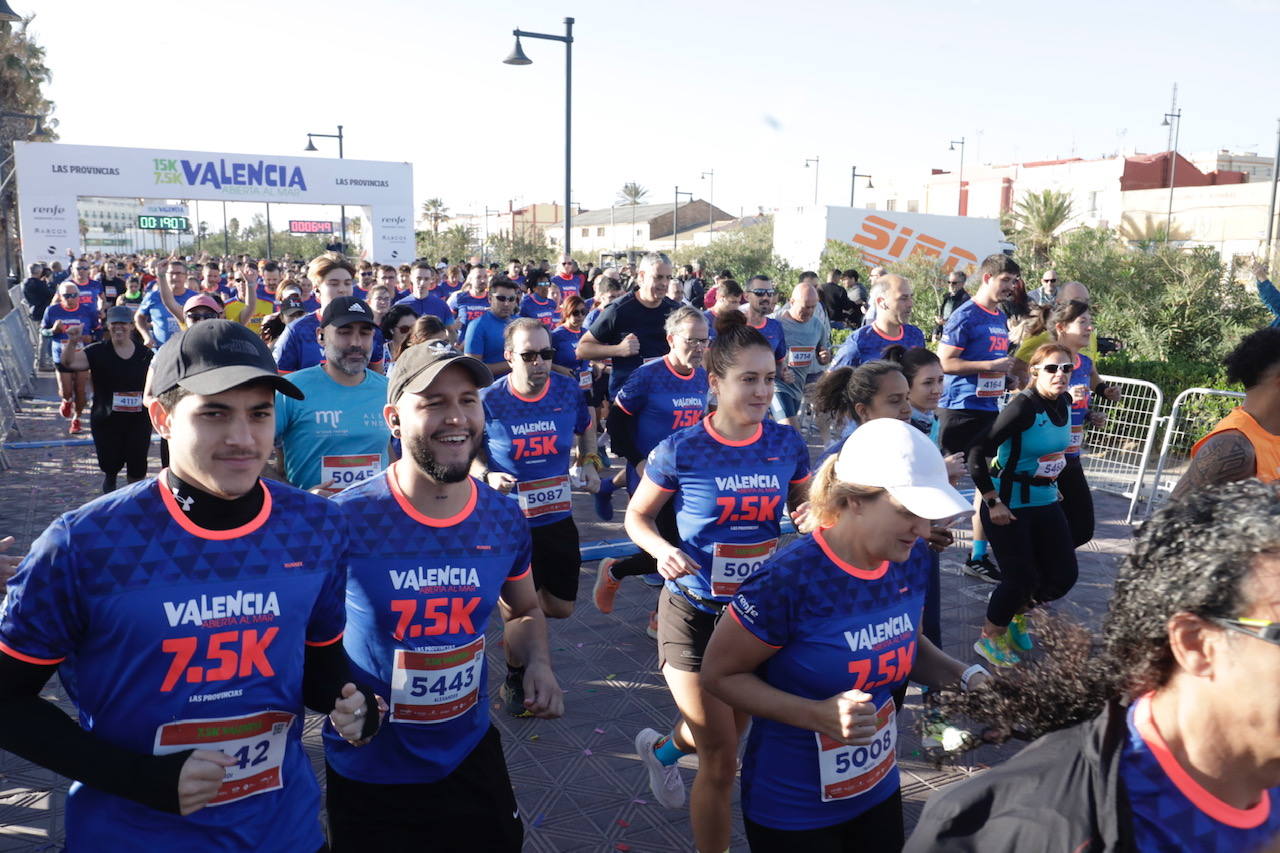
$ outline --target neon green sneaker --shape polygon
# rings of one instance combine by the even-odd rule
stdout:
[[[1010,646],[1022,651],[1032,651],[1033,643],[1029,630],[1030,626],[1028,617],[1023,613],[1015,616],[1008,627],[1007,635]]]
[[[991,664],[1000,667],[1007,667],[1012,666],[1020,662],[1020,658],[1010,649],[1005,634],[994,638],[988,637],[980,637],[973,647],[976,652]]]

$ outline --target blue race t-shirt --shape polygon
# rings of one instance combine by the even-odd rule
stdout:
[[[500,363],[504,361],[504,329],[514,318],[499,319],[491,310],[485,312],[467,325],[463,350],[465,354],[476,358],[486,364]]]
[[[556,352],[553,363],[573,371],[580,390],[587,391],[591,389],[593,376],[590,361],[583,359],[579,359],[576,354],[577,345],[586,328],[575,331],[562,325],[556,327],[551,333],[551,343]]]
[[[1009,343],[1006,318],[999,310],[989,311],[971,299],[955,310],[947,321],[942,334],[941,344],[960,349],[959,358],[968,361],[988,361],[1001,359],[1008,355]],[[998,410],[998,402],[1005,394],[1005,374],[998,372],[981,372],[973,374],[961,375],[947,374],[944,378],[944,390],[938,406],[943,409],[958,409],[993,412]]]
[[[528,293],[521,302],[519,316],[538,320],[550,332],[559,322],[557,306],[551,299],[540,299],[535,293]]]
[[[145,292],[137,310],[146,315],[150,323],[152,334],[158,344],[162,345],[181,330],[179,322],[164,304],[157,284]],[[197,295],[197,291],[187,288],[180,294],[173,294],[176,301],[182,306]]]
[[[98,300],[102,293],[102,286],[100,281],[91,279],[88,282],[82,285],[78,283],[80,304],[83,306],[93,306],[96,311]]]
[[[757,639],[778,651],[757,671],[768,684],[787,693],[818,701],[851,689],[868,693],[877,709],[875,738],[867,745],[849,746],[821,734],[760,717],[754,720],[741,767],[743,815],[757,823],[780,830],[817,829],[848,821],[889,798],[900,786],[896,755],[898,729],[892,692],[906,683],[914,663],[930,566],[927,543],[919,539],[906,560],[865,569],[844,562],[831,549],[821,530],[792,542],[743,583],[728,612]]]
[[[98,309],[96,305],[80,303],[74,310],[69,311],[59,302],[52,302],[46,307],[41,323],[42,329],[52,329],[55,324],[61,321],[65,329],[69,328],[75,331],[77,335],[89,334],[95,337],[100,330]],[[64,347],[69,339],[69,333],[65,330],[52,335],[52,355],[55,363],[60,362]]]
[[[615,401],[616,405],[635,419],[635,444],[638,455],[647,456],[663,440],[677,431],[697,424],[706,412],[708,395],[708,380],[705,368],[697,367],[687,376],[676,373],[667,356],[639,367],[631,373]]]
[[[465,329],[467,325],[483,314],[488,312],[490,308],[490,301],[487,295],[476,296],[464,291],[456,294],[450,298],[449,305],[456,313],[461,329]]]
[[[551,283],[555,284],[561,292],[561,301],[572,295],[580,295],[585,277],[581,274],[576,274],[567,278],[557,275],[551,278]]]
[[[432,783],[448,776],[471,752],[490,727],[484,633],[504,583],[522,578],[529,570],[531,549],[529,531],[515,504],[494,490],[470,480],[471,496],[463,510],[450,519],[435,519],[420,515],[394,483],[394,468],[332,498],[360,535],[352,543],[347,590],[347,629],[343,642],[359,679],[384,697],[391,708],[376,736],[364,747],[352,747],[326,723],[324,734],[327,761],[342,777],[378,784]]]
[[[776,361],[783,360],[787,358],[787,348],[784,331],[780,323],[772,317],[766,317],[761,326],[750,326],[762,334],[770,344]]]
[[[453,312],[447,303],[437,296],[430,293],[422,298],[408,297],[398,300],[393,304],[408,306],[420,317],[429,315],[437,317],[447,327],[453,324],[455,320]]]
[[[1085,422],[1088,417],[1092,395],[1091,383],[1092,379],[1093,360],[1081,353],[1076,355],[1074,368],[1069,383],[1069,388],[1079,385],[1085,388],[1083,396],[1080,400],[1072,399],[1070,415],[1070,440],[1065,453],[1067,457],[1079,459],[1082,450]]]
[[[781,534],[780,522],[790,485],[809,479],[808,449],[796,430],[769,420],[760,424],[752,437],[739,441],[728,440],[716,432],[709,417],[694,426],[685,428],[663,440],[649,455],[643,476],[665,491],[674,492],[676,516],[683,550],[698,563],[699,572],[667,582],[667,588],[677,595],[686,589],[698,598],[690,599],[694,606],[711,613],[715,609],[699,603],[699,598],[728,603],[740,584],[773,553]]]
[[[553,371],[540,393],[532,397],[523,397],[510,386],[510,375],[503,376],[482,391],[490,469],[511,474],[519,483],[511,492],[531,527],[539,527],[570,517],[572,509],[569,476],[575,435],[581,435],[590,425],[591,415],[576,381]]]
[[[58,518],[36,541],[11,582],[0,628],[0,652],[29,663],[58,664],[77,708],[79,724],[96,737],[137,754],[168,754],[195,748],[219,750],[237,758],[211,805],[183,818],[78,783],[71,785],[66,808],[67,848],[74,850],[198,850],[315,851],[325,841],[319,825],[320,791],[302,745],[304,648],[337,642],[343,630],[348,525],[332,502],[268,480],[263,508],[255,519],[234,531],[209,531],[192,525],[162,480],[147,479],[106,495]]]
[[[455,294],[461,292],[464,286],[465,282],[451,283],[446,280],[442,280],[437,283],[435,287],[428,293],[446,302]]]
[[[359,385],[349,387],[337,384],[326,372],[322,364],[291,373],[290,380],[306,397],[299,400],[276,393],[276,443],[283,447],[286,479],[299,488],[310,489],[323,483],[333,482],[332,488],[345,489],[375,476],[389,465],[387,449],[390,436],[382,413],[385,406],[388,378],[367,368]]]
[[[289,324],[275,345],[273,352],[280,373],[290,373],[321,364],[324,360],[323,348],[318,339],[321,312],[317,310],[301,317]],[[373,346],[370,364],[381,364],[384,356],[384,340],[381,330],[375,325],[373,331]]]
[[[904,323],[897,338],[891,338],[884,335],[871,325],[862,326],[852,332],[837,352],[832,364],[832,368],[845,367],[856,367],[867,362],[881,359],[885,350],[893,345],[901,345],[908,349],[925,346],[924,334],[918,327]]]
[[[1280,835],[1280,787],[1268,789],[1257,804],[1247,809],[1238,809],[1222,801],[1199,785],[1179,764],[1152,719],[1149,693],[1132,704],[1127,713],[1128,736],[1123,745],[1120,758],[1120,774],[1131,811],[1135,849],[1147,853],[1254,853],[1274,849],[1272,845]]]

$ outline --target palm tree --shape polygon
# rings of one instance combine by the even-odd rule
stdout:
[[[422,204],[422,216],[431,222],[433,234],[438,235],[440,223],[450,218],[447,214],[447,207],[441,199],[437,197],[428,199]]]
[[[633,182],[629,182],[624,184],[619,193],[619,202],[624,205],[637,205],[642,203],[648,195],[648,190],[637,183]]]
[[[1046,189],[1039,193],[1029,193],[1015,204],[1010,219],[1014,237],[1020,247],[1028,251],[1040,266],[1047,265],[1050,251],[1058,242],[1057,232],[1065,226],[1073,216],[1071,196],[1067,193]]]

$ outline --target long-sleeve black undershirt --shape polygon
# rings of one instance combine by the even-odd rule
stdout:
[[[999,413],[992,425],[969,450],[967,460],[969,472],[980,495],[993,491],[994,487],[989,461],[996,456],[1000,446],[1013,436],[1026,431],[1032,426],[1040,413],[1047,413],[1051,421],[1058,426],[1066,425],[1070,416],[1070,396],[1064,393],[1054,400],[1048,400],[1037,393],[1032,387],[1014,396]]]

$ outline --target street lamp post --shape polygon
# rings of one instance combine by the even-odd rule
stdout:
[[[709,233],[714,233],[714,169],[701,172],[700,179],[709,179],[710,183],[710,190],[708,200],[709,209],[708,212],[708,223]]]
[[[678,215],[679,199],[681,195],[689,196],[691,203],[693,199],[693,193],[680,191],[677,184],[675,188],[675,206],[672,213],[673,242],[672,259],[673,265],[675,261],[675,254],[678,244]]]
[[[575,19],[571,17],[564,18],[565,32],[564,36],[524,31],[517,28],[513,32],[516,38],[515,46],[511,54],[503,61],[507,65],[528,65],[533,62],[523,52],[520,39],[525,37],[563,42],[566,48],[565,81],[565,147],[564,192],[565,201],[564,218],[564,230],[565,234],[564,253],[571,254],[571,233],[572,217],[571,194],[572,82],[572,46],[574,40],[572,30]]]
[[[16,166],[11,164],[14,156],[11,152],[4,162],[11,163],[8,175],[0,179],[0,230],[3,230],[4,254],[4,281],[7,288],[13,267],[12,246],[10,236],[9,212],[11,207],[12,190],[5,188],[16,173]],[[22,113],[7,111],[0,111],[0,119],[9,118],[29,119],[35,121],[35,127],[29,138],[33,141],[48,141],[50,135],[45,128],[43,115]],[[14,15],[5,3],[4,8],[0,10],[0,20],[21,20],[17,17],[7,18],[4,14]]]
[[[854,207],[854,198],[856,186],[856,180],[860,177],[867,178],[866,189],[874,189],[871,180],[872,176],[868,174],[861,174],[856,171],[856,166],[851,166],[851,182],[850,207]]]
[[[486,205],[484,209],[484,241],[482,244],[482,263],[487,265],[488,261],[487,255],[489,234],[488,219],[491,214],[501,214],[502,210],[491,210]]]
[[[1175,112],[1164,114],[1162,126],[1168,127],[1172,124],[1174,132],[1174,139],[1173,148],[1170,153],[1169,188],[1169,194],[1167,210],[1165,242],[1167,246],[1171,242],[1172,234],[1172,210],[1176,171],[1177,153],[1182,114],[1180,107]]]
[[[1278,119],[1277,142],[1277,153],[1274,161],[1273,159],[1270,201],[1268,208],[1269,213],[1268,217],[1267,238],[1265,246],[1265,259],[1269,264],[1272,253],[1272,242],[1276,217],[1276,207],[1277,187],[1280,183],[1280,119]]]
[[[819,179],[820,157],[816,156],[805,160],[805,167],[808,168],[813,164],[814,172],[814,203],[816,207],[818,202],[819,186]]]
[[[962,136],[959,140],[951,140],[949,147],[949,151],[956,151],[956,145],[959,145],[960,155],[958,182],[957,215],[964,215],[964,206],[963,201],[964,187],[963,176],[965,141],[965,137]]]
[[[308,133],[308,144],[304,151],[313,152],[318,150],[313,143],[313,137],[328,138],[335,138],[338,143],[338,153],[339,159],[344,159],[344,143],[343,126],[337,125],[337,134]],[[340,205],[340,230],[343,254],[347,253],[345,222],[345,205]]]

